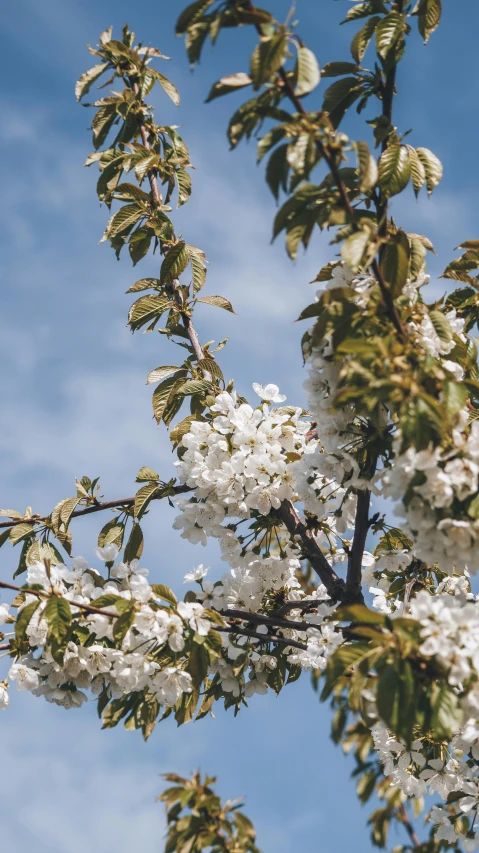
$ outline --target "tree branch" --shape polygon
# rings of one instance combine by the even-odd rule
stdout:
[[[106,616],[112,618],[119,618],[120,614],[111,611],[107,611],[100,608],[78,602],[68,600],[71,607],[75,607],[86,611]],[[45,591],[25,588],[3,582],[0,581],[0,588],[3,588],[34,595],[40,598],[44,598],[48,599],[50,597]]]
[[[344,599],[345,603],[363,603],[364,600],[361,585],[362,562],[369,525],[370,490],[359,490],[357,494],[357,505],[353,540],[348,559],[348,564],[345,595]]]
[[[288,601],[284,603],[278,611],[273,615],[281,617],[287,613],[291,610],[296,609],[305,611],[314,609],[318,607],[322,602],[316,599],[309,599],[311,600],[293,601]]]
[[[321,626],[316,624],[310,623],[291,621],[279,618],[274,615],[270,616],[257,613],[253,613],[246,611],[231,609],[217,611],[224,617],[230,619],[240,619],[245,622],[249,622],[267,625],[268,626],[286,629],[291,629],[305,632],[312,628],[320,631]]]
[[[284,500],[277,511],[279,516],[285,525],[292,538],[297,537],[302,541],[303,552],[327,589],[328,593],[333,601],[342,600],[344,592],[344,581],[335,573],[315,540],[313,531],[307,528],[298,515],[292,503]]]
[[[397,809],[400,822],[402,823],[406,830],[414,847],[419,848],[422,846],[420,841],[409,818],[405,807],[403,803]]]
[[[307,650],[307,645],[303,643],[294,640],[290,640],[274,635],[259,634],[251,630],[238,627],[223,626],[215,625],[214,629],[220,632],[238,634],[256,639],[262,644],[267,644],[272,642],[287,647],[297,648],[303,650]]]
[[[128,498],[105,502],[97,502],[90,506],[83,509],[74,511],[69,518],[73,518],[87,515],[109,509],[113,509],[123,507],[128,508],[134,505],[135,497]],[[23,524],[30,524],[34,525],[44,523],[48,521],[51,516],[44,516],[34,515],[28,518],[16,519],[4,522],[0,522],[0,528],[11,528]],[[171,487],[175,495],[189,492],[193,490],[185,485]]]

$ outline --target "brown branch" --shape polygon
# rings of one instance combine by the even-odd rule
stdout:
[[[411,840],[414,847],[419,848],[422,846],[420,841],[409,818],[405,807],[403,803],[397,808],[398,817],[400,821],[404,826]]]
[[[91,514],[109,509],[113,509],[123,507],[128,508],[134,505],[135,497],[128,498],[105,502],[97,502],[90,506],[83,509],[74,511],[69,518],[73,518]],[[21,524],[30,524],[34,525],[44,523],[48,521],[51,516],[44,516],[34,515],[27,518],[16,519],[4,522],[0,522],[0,528],[9,528],[17,526]],[[175,495],[189,492],[193,490],[185,485],[171,487]]]
[[[348,559],[348,564],[345,596],[344,601],[349,604],[354,603],[364,603],[361,585],[362,562],[369,525],[370,490],[359,490],[357,494],[357,505],[353,540]]]
[[[344,581],[335,573],[315,540],[313,531],[307,528],[300,518],[291,502],[283,501],[277,511],[279,516],[285,525],[292,538],[297,537],[301,540],[303,552],[306,557],[326,588],[333,601],[342,600],[344,593]]]
[[[238,634],[256,639],[263,644],[275,643],[287,647],[291,647],[303,650],[307,650],[307,645],[298,641],[285,639],[285,638],[272,635],[259,634],[253,631],[239,627],[221,626],[215,624],[214,629],[220,632]]]
[[[91,605],[87,605],[79,602],[69,601],[70,606],[85,610],[85,611],[107,616],[111,618],[118,618],[120,614],[98,608]],[[28,594],[32,594],[40,598],[48,599],[50,596],[44,591],[21,587],[3,582],[0,581],[0,588],[8,589],[19,592],[24,592]]]
[[[246,611],[231,609],[217,611],[224,617],[230,619],[240,619],[246,622],[250,622],[279,628],[296,630],[304,632],[312,628],[318,630],[322,627],[318,624],[284,620],[273,615],[269,616],[258,613],[253,613]]]
[[[293,601],[288,601],[284,603],[278,611],[273,615],[281,617],[290,611],[296,609],[305,611],[310,610],[317,608],[319,604],[324,603],[316,599],[309,599],[311,600]]]

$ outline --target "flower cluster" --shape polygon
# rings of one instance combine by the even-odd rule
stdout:
[[[462,410],[459,414],[456,427],[452,434],[452,446],[446,450],[431,447],[418,451],[411,447],[396,454],[393,467],[385,472],[383,479],[385,495],[399,501],[396,513],[403,516],[406,522],[404,527],[414,540],[414,552],[421,559],[430,564],[437,563],[440,569],[452,575],[453,568],[462,573],[466,568],[475,573],[479,548],[479,524],[471,504],[477,494],[479,486],[479,421],[474,421],[468,426],[468,410]],[[396,440],[399,449],[401,437],[398,433]]]
[[[255,572],[254,561],[214,584],[205,580],[208,570],[200,566],[185,576],[185,583],[195,581],[201,586],[197,594],[188,593],[185,601],[164,605],[165,597],[175,600],[170,590],[149,585],[147,570],[140,567],[137,560],[113,565],[106,580],[82,558],[73,559],[71,567],[39,561],[27,569],[27,582],[36,592],[22,591],[16,621],[25,619],[24,642],[27,647],[11,666],[7,680],[0,683],[0,708],[9,707],[8,682],[15,682],[20,691],[26,690],[66,708],[80,707],[88,698],[87,693],[117,699],[141,692],[155,701],[159,707],[171,707],[197,686],[188,667],[193,644],[209,642],[213,626],[221,629],[226,626],[220,615],[244,605],[237,593],[242,587],[255,590],[258,602],[285,584],[285,576],[299,565],[298,560],[264,559]],[[283,668],[325,668],[328,657],[343,640],[330,618],[334,611],[324,587],[320,586],[310,597],[307,618],[301,608],[290,610],[269,640],[267,627],[261,623],[246,631],[240,627],[229,629],[212,640],[214,651],[209,660],[208,676],[221,691],[216,696],[243,698],[268,691],[267,679],[284,654]],[[59,657],[51,640],[55,630],[48,610],[50,601],[67,601],[71,619],[68,639]],[[111,566],[119,553],[115,544],[98,549],[98,555]],[[291,575],[291,600],[306,598]],[[1,604],[0,611],[2,623],[12,621],[8,606]],[[275,654],[261,652],[265,644],[275,649]],[[126,615],[129,619],[120,632],[117,628]],[[254,593],[248,600],[250,606],[255,597]],[[294,643],[302,644],[298,652]]]
[[[474,818],[479,805],[479,784],[477,760],[479,756],[479,728],[476,721],[470,720],[453,739],[446,754],[422,740],[416,740],[408,747],[396,738],[381,724],[375,725],[372,730],[373,741],[386,776],[390,778],[391,784],[404,792],[407,796],[417,798],[437,794],[444,802],[451,796],[455,805],[447,807],[434,805],[429,813],[428,819],[435,827],[434,835],[437,841],[445,841],[451,844],[461,842],[465,851],[472,853],[479,847],[479,832]]]
[[[448,354],[452,351],[455,345],[454,334],[464,342],[467,341],[463,333],[465,323],[464,320],[458,317],[455,308],[443,314],[444,320],[448,329],[448,334],[444,335],[440,335],[424,305],[422,307],[424,312],[420,322],[411,321],[408,325],[408,329],[409,333],[413,339],[427,354],[439,359]],[[454,372],[459,366],[448,360],[445,364]],[[462,372],[461,373],[457,378],[461,378]]]
[[[239,403],[235,394],[221,393],[211,408],[211,419],[192,423],[190,431],[183,437],[181,459],[176,464],[180,480],[193,490],[192,498],[177,501],[181,512],[173,524],[189,542],[206,544],[208,536],[219,540],[222,559],[229,563],[231,570],[221,581],[207,590],[212,605],[217,609],[238,608],[244,610],[258,611],[282,590],[290,595],[300,587],[295,575],[300,567],[298,550],[285,534],[280,518],[274,514],[284,500],[294,499],[296,492],[296,480],[292,469],[307,447],[306,435],[311,425],[302,418],[300,408],[270,409],[270,402],[283,402],[284,398],[275,385],[253,386],[264,402],[256,409],[245,403]],[[239,531],[240,525],[250,521],[254,522],[243,535]]]
[[[182,537],[206,543],[206,535],[215,535],[218,525],[227,518],[249,518],[253,509],[266,516],[272,509],[278,509],[283,500],[292,498],[294,491],[292,478],[288,468],[288,460],[303,452],[306,434],[311,425],[301,418],[301,408],[271,409],[268,403],[286,399],[273,384],[263,388],[255,384],[254,388],[263,398],[267,397],[263,405],[255,409],[246,403],[237,404],[236,393],[220,393],[211,407],[212,419],[207,421],[193,421],[189,432],[182,438],[182,445],[186,450],[176,465],[180,481],[195,490],[195,497],[200,504],[185,501],[180,504],[183,514],[174,525],[183,528]],[[203,534],[197,534],[196,530],[203,530]]]
[[[179,602],[175,609],[161,605],[147,579],[148,571],[138,566],[138,560],[127,564],[120,562],[111,571],[111,578],[106,581],[81,557],[73,559],[71,569],[62,564],[50,565],[38,562],[28,568],[27,581],[51,597],[43,599],[32,593],[26,592],[17,616],[20,620],[27,607],[37,605],[26,627],[25,636],[30,651],[11,667],[8,678],[17,683],[18,689],[30,691],[66,708],[80,706],[87,698],[86,689],[97,695],[104,690],[113,698],[147,689],[156,699],[159,705],[173,705],[183,694],[191,691],[191,675],[184,670],[184,661],[175,664],[176,656],[184,650],[186,638],[197,633],[201,638],[207,635],[211,626],[200,603]],[[60,663],[47,645],[50,629],[47,607],[52,596],[61,597],[70,603],[72,618],[71,635]],[[127,611],[131,613],[130,625],[122,637],[115,634],[115,626],[121,615]],[[119,549],[111,545],[99,551],[109,561],[117,555]],[[166,648],[166,662],[160,663],[157,651]],[[92,612],[97,602],[101,605]]]

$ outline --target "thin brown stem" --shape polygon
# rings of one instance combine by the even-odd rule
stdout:
[[[109,509],[123,508],[127,509],[134,505],[135,497],[128,498],[105,502],[97,502],[88,507],[80,510],[76,510],[71,514],[70,518],[80,517]],[[33,525],[45,523],[49,521],[50,516],[44,516],[34,515],[27,518],[15,519],[3,522],[0,522],[0,528],[11,528],[23,524],[29,524]],[[172,486],[172,492],[176,495],[190,492],[192,489],[186,485]]]
[[[258,613],[253,613],[245,611],[233,609],[220,610],[221,615],[228,619],[240,619],[246,622],[261,624],[272,627],[287,629],[291,629],[305,632],[310,629],[320,630],[320,626],[316,624],[303,622],[289,621],[273,615],[269,616]]]
[[[322,602],[316,599],[310,599],[312,600],[294,601],[288,601],[284,603],[278,611],[272,615],[276,616],[281,617],[290,611],[295,609],[304,611],[316,609]]]
[[[118,618],[120,614],[111,611],[107,611],[93,606],[74,601],[69,601],[70,606],[85,610],[85,611],[102,615],[112,618]],[[24,592],[42,598],[48,599],[50,597],[45,591],[21,587],[3,582],[0,581],[0,588],[8,589],[19,592]]]
[[[215,630],[220,632],[237,634],[256,639],[262,644],[274,643],[288,647],[297,648],[303,650],[307,650],[307,645],[298,641],[285,639],[285,638],[274,635],[270,635],[260,634],[250,630],[239,627],[223,626],[215,625]]]
[[[416,833],[413,825],[410,820],[405,807],[403,803],[398,807],[398,816],[400,821],[405,828],[414,847],[419,848],[421,847],[421,842],[418,837]]]

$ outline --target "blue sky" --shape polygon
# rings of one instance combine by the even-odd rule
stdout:
[[[3,66],[11,72],[0,96],[2,168],[1,238],[4,278],[0,333],[3,396],[0,414],[0,505],[46,512],[60,499],[72,494],[73,476],[100,476],[106,498],[130,495],[137,469],[146,464],[171,477],[172,463],[168,439],[151,421],[151,389],[144,386],[148,370],[171,359],[171,349],[154,335],[132,337],[124,327],[130,298],[123,294],[137,277],[156,274],[157,260],[147,258],[135,272],[126,257],[118,264],[108,246],[98,244],[108,214],[98,206],[94,192],[95,174],[81,166],[90,150],[89,113],[74,103],[74,80],[90,65],[85,43],[97,43],[99,32],[112,23],[118,32],[126,19],[140,37],[173,58],[166,70],[182,92],[182,107],[176,111],[164,97],[156,96],[157,120],[180,124],[196,167],[193,199],[175,219],[189,241],[205,249],[211,263],[206,292],[228,295],[238,312],[237,317],[205,307],[197,316],[202,339],[232,337],[221,359],[225,370],[247,394],[252,382],[279,382],[291,402],[302,402],[301,329],[292,322],[315,292],[308,283],[332,253],[325,237],[316,236],[307,255],[291,264],[280,241],[269,245],[274,203],[256,166],[253,144],[230,154],[224,132],[235,99],[202,104],[212,83],[222,75],[245,69],[251,34],[223,35],[213,53],[208,47],[201,66],[191,75],[182,45],[173,35],[174,19],[182,4],[146,1],[139,5],[120,0],[16,0],[3,15]],[[348,778],[350,764],[329,741],[329,715],[304,678],[279,697],[256,697],[237,720],[218,709],[216,718],[178,729],[169,720],[158,728],[148,744],[122,729],[102,733],[93,707],[68,713],[27,695],[13,694],[11,710],[1,716],[0,750],[3,781],[0,815],[4,847],[18,853],[54,853],[160,851],[164,816],[154,797],[161,791],[160,773],[172,770],[189,773],[198,767],[217,776],[224,797],[245,796],[264,853],[292,853],[297,849],[365,852],[371,849],[365,819]],[[431,269],[439,275],[459,242],[479,236],[475,230],[477,103],[473,93],[477,78],[476,38],[479,10],[474,0],[446,1],[444,23],[426,50],[416,37],[400,72],[397,122],[402,131],[414,126],[413,143],[432,148],[445,163],[445,179],[431,201],[405,196],[394,213],[407,230],[429,234],[438,250]],[[201,561],[218,565],[216,552],[187,544],[171,528],[174,513],[166,505],[150,514],[144,562],[156,580],[179,586],[184,573]],[[346,58],[351,30],[337,25],[347,7],[344,0],[297,0],[300,29],[322,62]],[[78,521],[74,531],[75,552],[93,560],[98,522],[93,518]],[[2,578],[11,577],[12,555],[5,547],[0,554]],[[287,12],[287,3],[277,0],[271,4],[279,17]],[[344,129],[364,137],[354,119]],[[441,295],[445,282],[434,283],[434,294]],[[309,99],[319,104],[320,92]]]

